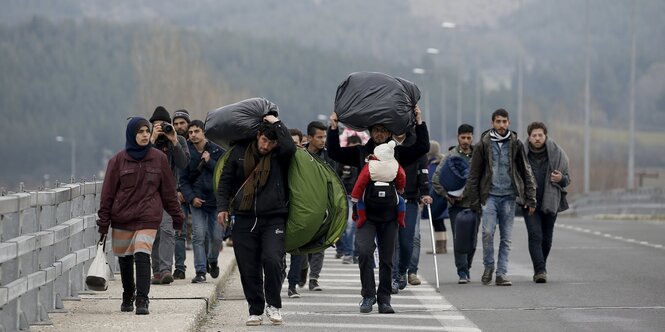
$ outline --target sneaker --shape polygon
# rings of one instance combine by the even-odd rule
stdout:
[[[358,256],[354,256],[353,259],[353,264],[357,264],[359,263],[359,259]]]
[[[399,277],[398,284],[399,290],[402,290],[406,288],[407,284],[407,276],[404,274]]]
[[[466,284],[470,282],[469,278],[467,274],[463,272],[461,272],[458,274],[459,276],[458,284]]]
[[[391,294],[398,294],[399,292],[399,284],[398,280],[393,280],[393,282],[391,284]]]
[[[151,279],[151,284],[161,284],[161,279],[162,281],[161,274],[159,273],[154,273],[152,278]]]
[[[138,315],[148,315],[149,311],[148,307],[149,301],[147,298],[137,298],[136,301],[136,309],[135,314]]]
[[[336,253],[335,258],[338,259],[342,258],[344,256],[343,253]]]
[[[533,280],[536,283],[546,283],[547,281],[547,273],[545,272],[539,272],[534,275]]]
[[[295,287],[291,288],[288,288],[288,297],[291,298],[300,298],[301,296],[297,291]]]
[[[282,317],[280,313],[280,309],[272,306],[268,304],[265,311],[266,315],[272,323],[274,325],[279,325],[283,323],[283,321]]]
[[[353,262],[353,257],[350,255],[344,255],[342,259],[342,264],[352,264]]]
[[[226,246],[229,247],[233,247],[233,240],[230,238],[229,237],[226,241]]]
[[[373,306],[376,302],[376,298],[372,297],[373,298],[363,298],[363,299],[360,303],[360,313],[368,313],[372,311],[372,308]]]
[[[483,285],[487,285],[491,282],[493,273],[494,273],[494,268],[485,268],[485,269],[481,278],[481,281]]]
[[[308,274],[308,269],[303,269],[305,270],[301,270],[300,274],[300,278],[298,284],[299,287],[304,287],[306,283]]]
[[[195,277],[191,280],[191,283],[201,283],[206,281],[206,279],[205,272],[197,272]]]
[[[208,272],[213,279],[214,279],[218,278],[220,271],[218,264],[216,262],[214,263],[209,263],[210,270],[209,268]]]
[[[181,270],[176,269],[174,273],[173,274],[173,279],[185,279],[185,272]]]
[[[379,313],[386,314],[394,314],[395,312],[391,305],[389,304],[384,303],[380,303],[378,306]]]
[[[317,279],[310,279],[309,284],[309,290],[312,291],[322,291],[322,289],[318,283]]]
[[[408,276],[408,283],[411,285],[420,285],[421,283],[421,281],[417,275],[418,274],[412,273],[411,272]]]
[[[173,282],[174,280],[174,279],[170,271],[166,271],[161,273],[161,284],[169,284]]]
[[[498,275],[497,274],[495,284],[498,286],[511,286],[512,284],[512,283],[507,277]]]
[[[250,315],[248,319],[246,321],[246,325],[249,326],[257,326],[261,325],[262,321],[262,317],[258,315]]]

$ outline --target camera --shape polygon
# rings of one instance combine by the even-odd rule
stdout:
[[[173,131],[174,129],[174,127],[169,123],[165,123],[167,122],[163,123],[162,123],[161,127],[163,132],[165,133],[169,133]]]

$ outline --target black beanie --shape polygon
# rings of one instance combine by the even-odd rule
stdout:
[[[153,122],[159,120],[161,120],[166,122],[171,123],[171,119],[169,114],[167,110],[162,106],[158,106],[155,110],[152,116],[149,121],[152,123]]]
[[[191,123],[191,119],[189,114],[187,110],[183,109],[174,112],[173,117],[174,122],[176,118],[183,118],[188,124]]]

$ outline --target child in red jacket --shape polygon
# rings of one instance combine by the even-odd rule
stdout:
[[[374,150],[374,154],[368,157],[369,161],[363,168],[358,176],[351,195],[352,201],[354,204],[354,219],[357,223],[357,228],[361,227],[367,219],[365,205],[363,199],[365,190],[371,181],[389,183],[394,181],[395,188],[398,194],[395,203],[397,211],[397,220],[400,227],[405,228],[405,201],[399,194],[403,193],[405,187],[406,179],[405,172],[396,160],[394,156],[395,141],[390,141],[376,146]]]

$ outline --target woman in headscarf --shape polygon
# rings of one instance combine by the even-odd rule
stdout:
[[[165,209],[173,218],[174,229],[181,230],[184,219],[176,193],[176,184],[165,154],[154,148],[150,142],[150,124],[146,119],[139,117],[132,117],[127,125],[125,149],[117,153],[108,163],[103,184],[97,222],[98,230],[101,235],[100,241],[104,242],[110,226],[113,252],[118,257],[123,288],[123,299],[120,311],[127,312],[134,311],[134,301],[136,301],[136,315],[149,314],[148,305],[148,297],[151,276],[150,255],[157,230],[162,220],[162,214]],[[134,279],[134,264],[136,264],[136,283]]]

